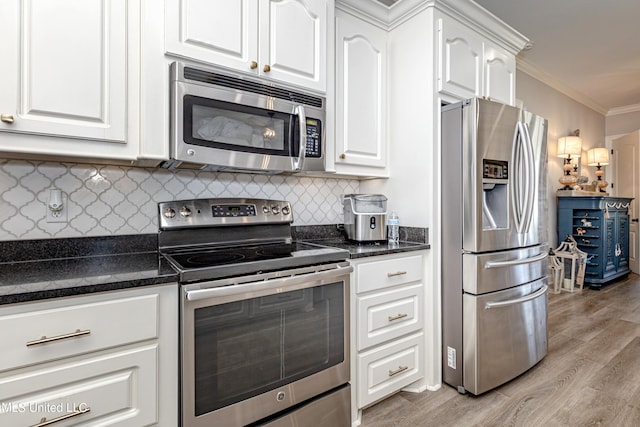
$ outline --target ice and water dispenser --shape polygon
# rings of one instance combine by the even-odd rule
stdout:
[[[482,222],[483,230],[501,229],[508,228],[509,194],[509,170],[507,161],[497,160],[483,159],[482,194]]]

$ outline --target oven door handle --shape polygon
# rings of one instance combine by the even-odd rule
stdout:
[[[187,301],[197,301],[211,298],[230,297],[241,295],[248,298],[258,297],[262,296],[307,288],[330,283],[338,277],[347,275],[353,271],[353,266],[342,266],[335,269],[289,276],[279,277],[271,279],[259,280],[226,286],[216,286],[203,289],[185,290],[185,297]]]

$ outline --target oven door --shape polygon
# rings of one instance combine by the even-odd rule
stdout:
[[[182,426],[242,426],[279,413],[347,383],[349,379],[349,332],[348,317],[349,274],[353,268],[343,263],[332,270],[304,273],[282,277],[286,272],[257,275],[237,279],[187,285],[183,287],[183,305],[181,315],[181,339],[182,343],[181,364]]]

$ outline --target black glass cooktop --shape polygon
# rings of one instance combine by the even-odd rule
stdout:
[[[180,273],[182,281],[204,280],[276,270],[346,260],[349,256],[348,251],[341,249],[308,243],[294,242],[289,244],[281,243],[208,248],[184,249],[163,254]]]

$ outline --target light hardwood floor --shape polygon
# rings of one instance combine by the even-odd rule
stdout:
[[[607,427],[640,426],[640,276],[632,274],[627,279],[605,286],[599,291],[586,289],[579,293],[549,294],[549,354],[535,367],[507,384],[477,397],[460,394],[450,386],[444,385],[439,391],[416,394],[401,392],[365,410],[362,423],[363,427],[468,426],[603,426]]]

